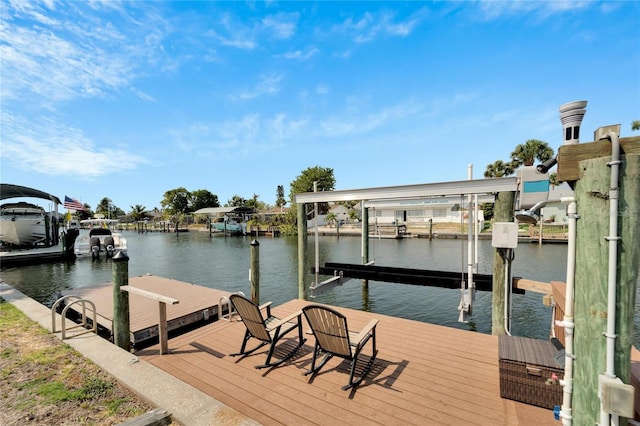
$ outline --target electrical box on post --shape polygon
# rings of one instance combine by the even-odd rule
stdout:
[[[518,243],[518,225],[513,222],[497,222],[493,224],[492,237],[492,247],[497,248],[516,248]]]
[[[535,166],[523,166],[518,170],[519,192],[517,209],[522,210],[527,210],[539,202],[547,200],[550,186],[548,173],[539,173]]]

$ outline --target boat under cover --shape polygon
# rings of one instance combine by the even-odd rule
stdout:
[[[8,203],[0,206],[0,241],[9,244],[17,246],[31,246],[46,239],[46,228],[45,213],[44,209],[36,205],[24,202]]]

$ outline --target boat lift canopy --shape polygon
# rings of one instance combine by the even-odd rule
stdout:
[[[193,213],[196,214],[206,214],[212,216],[223,215],[228,213],[247,214],[253,213],[255,210],[249,207],[210,207],[208,208],[203,208],[198,210]]]
[[[467,197],[470,205],[474,201],[476,210],[480,194],[495,194],[508,191],[515,192],[518,188],[518,179],[514,177],[493,178],[473,180],[470,175],[469,180],[434,183],[333,191],[300,193],[294,195],[294,202],[301,204],[343,201],[362,201],[363,213],[372,207],[388,207],[415,208],[430,204],[451,203],[454,196]],[[363,224],[362,241],[363,266],[350,265],[331,268],[327,266],[319,268],[318,229],[316,225],[315,252],[315,282],[311,290],[338,283],[347,274],[367,279],[382,279],[386,281],[414,283],[436,279],[430,271],[414,270],[408,273],[397,268],[387,268],[383,270],[372,265],[368,259],[368,232],[365,233]],[[471,310],[471,304],[474,298],[475,286],[473,277],[474,273],[472,232],[475,228],[477,241],[477,226],[473,226],[470,215],[469,221],[467,275],[461,274],[461,300],[458,309],[460,313],[459,321],[466,322]],[[299,295],[304,295],[304,266],[305,248],[300,249],[300,238],[299,240]],[[321,283],[318,278],[319,272],[330,273],[334,269],[334,277]],[[298,222],[304,221],[305,217],[299,212]],[[477,258],[477,242],[476,240],[476,260]],[[441,272],[436,275],[445,274]]]
[[[317,192],[310,192],[295,194],[293,199],[297,203],[304,203],[346,201],[363,201],[401,199],[414,199],[438,196],[486,194],[517,190],[517,179],[513,177],[494,178],[458,181],[385,187]]]
[[[10,184],[0,184],[0,200],[23,197],[26,198],[37,198],[49,200],[57,204],[62,204],[60,199],[53,195],[46,192],[23,186]]]

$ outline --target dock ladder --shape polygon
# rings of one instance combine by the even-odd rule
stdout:
[[[218,310],[218,320],[222,320],[231,321],[235,311],[232,305],[229,297],[224,296],[219,299]],[[232,294],[236,294],[240,295],[244,297],[246,295],[241,291],[230,293]],[[227,314],[224,314],[224,308],[226,304],[227,310]]]
[[[55,333],[59,330],[56,329],[56,310],[64,301],[70,301],[70,303],[66,303],[61,313],[61,339],[65,341],[67,332],[78,328],[86,329],[84,331],[74,334],[75,337],[89,332],[93,332],[97,334],[96,308],[94,303],[87,299],[83,299],[78,296],[72,295],[68,295],[60,298],[54,303],[51,309],[52,315],[52,332]],[[81,305],[81,321],[68,328],[66,326],[66,319],[67,311],[75,304]],[[87,320],[87,305],[89,305],[92,312],[92,322],[89,329],[89,324]]]

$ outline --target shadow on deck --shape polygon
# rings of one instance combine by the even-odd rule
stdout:
[[[307,335],[307,341],[297,354],[282,366],[268,370],[255,370],[254,366],[264,362],[268,347],[261,349],[252,355],[240,360],[228,355],[239,350],[245,328],[241,322],[219,321],[170,340],[168,355],[159,356],[157,346],[136,352],[138,356],[262,424],[312,424],[455,425],[466,424],[489,425],[534,425],[555,424],[552,411],[501,398],[499,380],[498,337],[343,308],[335,308],[347,316],[350,328],[356,330],[362,327],[372,318],[380,319],[377,329],[378,357],[370,373],[358,388],[346,392],[340,389],[348,380],[348,362],[333,358],[311,382],[303,374],[310,366],[314,342],[313,335]],[[272,309],[274,314],[281,317],[298,310],[311,302],[293,300]],[[294,337],[284,340],[282,344],[294,344]],[[303,331],[309,329],[305,321]]]

